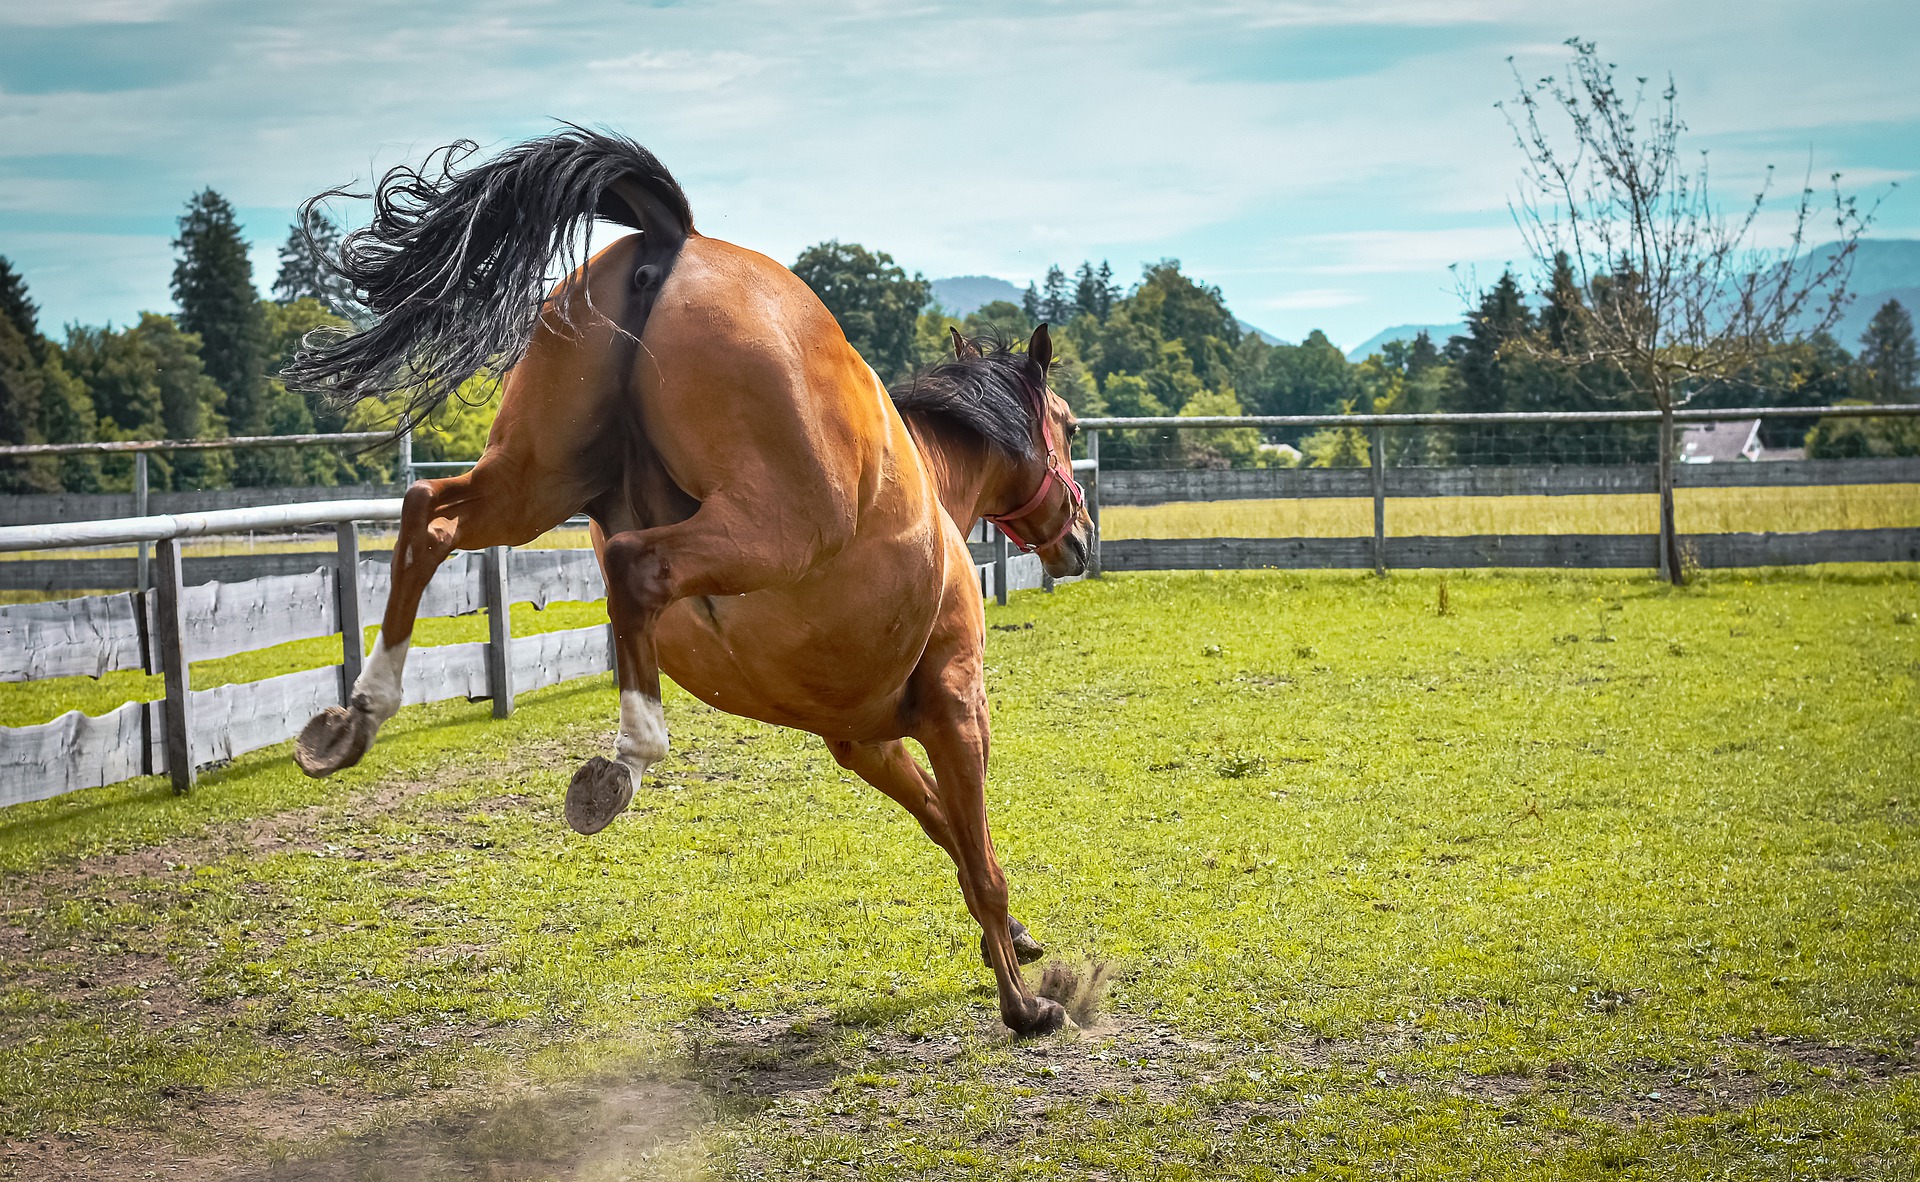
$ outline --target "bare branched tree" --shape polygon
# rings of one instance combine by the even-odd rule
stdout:
[[[1729,215],[1712,198],[1705,152],[1690,169],[1682,153],[1683,123],[1673,80],[1649,103],[1645,77],[1623,91],[1591,42],[1573,38],[1566,73],[1528,82],[1515,69],[1516,99],[1500,104],[1526,161],[1513,215],[1543,280],[1564,260],[1585,299],[1580,323],[1567,332],[1519,337],[1511,347],[1577,377],[1591,376],[1662,412],[1659,459],[1661,567],[1676,582],[1682,570],[1674,531],[1671,463],[1675,446],[1671,413],[1689,399],[1737,376],[1751,382],[1761,360],[1781,345],[1831,329],[1851,300],[1847,290],[1857,240],[1874,218],[1832,180],[1830,198],[1805,182],[1783,228],[1761,223],[1772,199],[1772,170],[1746,207]],[[1821,250],[1809,238],[1830,217],[1834,241]]]

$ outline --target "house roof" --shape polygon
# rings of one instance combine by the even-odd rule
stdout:
[[[1682,430],[1680,458],[1683,462],[1725,462],[1758,459],[1762,450],[1759,438],[1760,419],[1702,423],[1689,425]]]

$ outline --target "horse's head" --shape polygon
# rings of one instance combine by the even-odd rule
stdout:
[[[1047,378],[1053,352],[1048,328],[1043,322],[1031,336],[1025,356],[1025,372],[1019,375],[1025,388],[1033,445],[1022,454],[1002,456],[1005,474],[988,496],[1008,505],[999,511],[983,505],[983,514],[1023,551],[1038,554],[1047,573],[1056,578],[1082,574],[1088,565],[1092,524],[1086,508],[1084,494],[1072,472],[1072,440],[1078,429],[1071,407],[1052,390]],[[953,331],[956,356],[982,356],[978,345]]]
[[[1065,577],[1083,573],[1088,563],[1092,526],[1082,492],[1071,470],[1071,440],[1077,429],[1070,407],[1049,388],[1047,376],[1053,349],[1045,324],[1036,329],[1024,353],[993,335],[970,339],[953,330],[954,359],[931,367],[891,391],[896,406],[909,420],[923,424],[923,444],[945,454],[942,498],[953,517],[964,524],[981,517],[991,520],[1023,551],[1037,553],[1050,576]]]

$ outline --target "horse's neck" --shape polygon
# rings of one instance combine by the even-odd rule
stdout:
[[[1004,462],[980,441],[913,416],[908,421],[910,430],[933,476],[941,503],[950,518],[965,532],[986,512],[1002,509],[1000,493],[1006,478]]]

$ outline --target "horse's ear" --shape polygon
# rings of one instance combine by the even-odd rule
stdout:
[[[981,355],[977,347],[958,331],[957,327],[950,324],[949,328],[955,353],[957,359],[979,358]]]
[[[1048,326],[1043,322],[1034,331],[1028,344],[1028,354],[1040,367],[1044,374],[1049,367],[1052,359],[1052,348]]]

